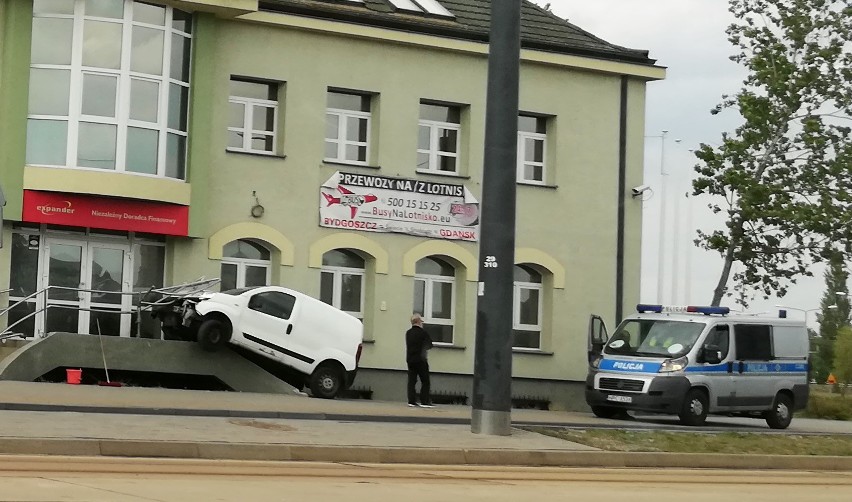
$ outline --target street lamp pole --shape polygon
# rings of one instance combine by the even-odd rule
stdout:
[[[660,218],[658,230],[659,234],[658,249],[657,294],[659,304],[664,304],[664,270],[665,266],[666,210],[666,178],[667,174],[665,171],[665,140],[669,130],[663,130],[660,135],[661,141],[660,170]]]
[[[484,151],[484,166],[482,183],[480,256],[472,397],[471,433],[506,436],[511,434],[511,412],[513,296],[513,280],[515,237],[516,183],[520,55],[521,0],[506,0],[491,3]]]
[[[691,288],[692,264],[692,256],[694,244],[691,237],[694,233],[692,226],[693,217],[692,204],[687,197],[685,215],[686,220],[685,227],[687,234],[684,262],[684,286],[685,304],[690,304]],[[688,187],[691,187],[692,181],[691,175],[688,181]],[[689,153],[694,156],[694,149],[690,149]]]
[[[681,217],[680,204],[681,206],[681,195],[680,193],[681,185],[679,177],[675,175],[672,180],[672,184],[675,192],[673,218],[672,244],[671,246],[673,254],[672,259],[672,272],[671,276],[672,288],[671,294],[672,302],[676,304],[681,302],[680,297],[680,258],[682,245],[680,241]],[[675,139],[674,142],[679,145],[682,139]]]
[[[803,312],[805,319],[805,323],[807,327],[808,321],[808,313],[818,311],[823,309],[820,307],[808,309],[803,309],[795,307],[788,306],[776,304],[775,307],[783,309],[789,309],[798,311]],[[837,305],[831,305],[826,308],[832,310],[838,308]]]

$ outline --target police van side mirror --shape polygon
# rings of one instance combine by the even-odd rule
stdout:
[[[707,346],[702,348],[701,355],[701,362],[712,364],[719,364],[722,360],[722,354],[718,347],[712,346]]]

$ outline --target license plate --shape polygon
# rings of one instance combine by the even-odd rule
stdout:
[[[631,403],[632,401],[632,397],[630,396],[616,395],[607,395],[607,401],[617,402],[624,403]]]

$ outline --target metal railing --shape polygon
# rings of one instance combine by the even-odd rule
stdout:
[[[66,309],[80,311],[109,313],[121,315],[131,314],[138,314],[136,320],[136,338],[141,335],[142,312],[149,312],[158,306],[168,305],[178,299],[202,294],[220,282],[220,278],[208,279],[202,278],[194,281],[174,286],[158,288],[150,288],[144,291],[110,291],[60,286],[48,286],[19,299],[14,303],[9,304],[5,309],[0,309],[0,321],[7,318],[12,309],[24,304],[32,303],[34,298],[37,306],[40,302],[42,307],[36,309],[9,325],[0,332],[0,340],[24,336],[22,333],[13,332],[12,329],[29,319],[49,309]],[[50,303],[50,301],[74,301],[72,300],[50,299],[48,293],[52,290],[75,291],[78,295],[82,293],[130,296],[139,296],[138,303],[134,301],[134,307],[130,310],[117,310],[113,308],[97,307],[82,307],[78,305],[69,305]],[[145,301],[144,298],[153,294],[158,298],[153,301]],[[0,291],[0,294],[10,293],[12,289]],[[39,294],[44,296],[39,302]]]

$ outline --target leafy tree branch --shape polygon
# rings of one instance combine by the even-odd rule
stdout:
[[[847,0],[729,0],[729,9],[736,20],[725,32],[736,50],[731,59],[748,70],[741,89],[733,95],[725,95],[710,114],[737,111],[744,122],[732,132],[723,134],[720,145],[702,144],[695,153],[698,160],[692,195],[709,197],[708,209],[724,218],[724,228],[697,232],[696,245],[719,254],[724,259],[711,304],[718,305],[729,291],[728,284],[733,280],[737,285],[737,302],[745,306],[754,294],[783,296],[798,277],[811,275],[810,266],[838,253],[852,255],[852,141],[847,123],[852,114],[852,9]],[[741,266],[733,273],[735,263]]]

